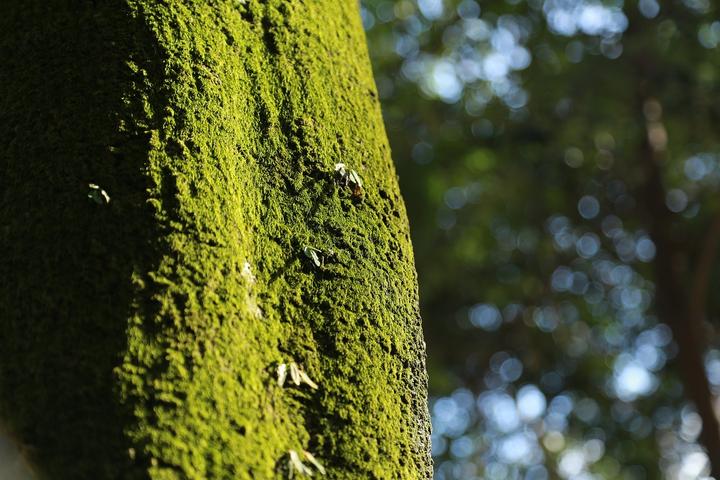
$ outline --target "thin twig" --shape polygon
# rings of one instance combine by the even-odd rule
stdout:
[[[697,261],[689,301],[690,310],[694,316],[700,319],[704,319],[707,299],[707,294],[714,264],[717,256],[718,246],[720,243],[720,210],[714,217],[709,230],[705,236],[700,254]]]

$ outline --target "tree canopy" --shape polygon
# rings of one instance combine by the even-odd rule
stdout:
[[[718,472],[718,425],[712,410],[720,384],[720,352],[717,335],[720,307],[716,254],[720,225],[720,138],[716,124],[720,111],[720,24],[717,7],[707,0],[658,1],[512,0],[485,3],[472,0],[365,0],[363,16],[393,152],[410,215],[428,347],[436,479],[691,479]]]

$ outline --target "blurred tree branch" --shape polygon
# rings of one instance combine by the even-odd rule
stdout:
[[[655,259],[657,312],[659,319],[670,327],[678,347],[678,358],[680,373],[688,399],[693,402],[702,420],[702,429],[699,439],[707,451],[711,464],[711,475],[720,479],[720,424],[713,408],[714,399],[705,370],[703,358],[706,346],[702,330],[707,284],[710,272],[710,265],[715,256],[715,246],[720,235],[720,216],[713,224],[707,236],[691,290],[687,289],[686,252],[676,244],[672,237],[673,217],[665,202],[666,195],[661,168],[666,152],[666,141],[661,141],[659,132],[665,130],[661,122],[662,106],[641,90],[639,104],[646,123],[646,135],[640,146],[640,159],[645,175],[644,203],[648,213],[651,237],[657,248]],[[647,62],[640,62],[640,80],[648,78]]]

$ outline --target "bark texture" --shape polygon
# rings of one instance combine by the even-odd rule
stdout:
[[[267,479],[288,477],[289,451],[313,453],[332,479],[415,479],[431,477],[424,355],[414,267],[406,217],[388,146],[355,0],[32,0],[0,3],[0,237],[0,415],[43,475],[53,479]],[[295,361],[319,387],[277,383],[277,367]],[[364,198],[336,181],[335,163],[357,171],[364,182]],[[306,247],[317,249],[320,266],[304,253]]]

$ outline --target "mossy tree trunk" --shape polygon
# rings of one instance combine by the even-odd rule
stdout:
[[[355,0],[27,0],[0,4],[0,256],[0,416],[42,474],[52,479],[266,479],[287,477],[291,450],[310,468],[317,471],[303,451],[310,451],[333,479],[417,479],[430,477],[423,345],[408,225],[389,151]],[[319,388],[288,378],[279,386],[278,366],[295,362]],[[359,173],[364,187],[340,179],[334,169],[338,162]]]

